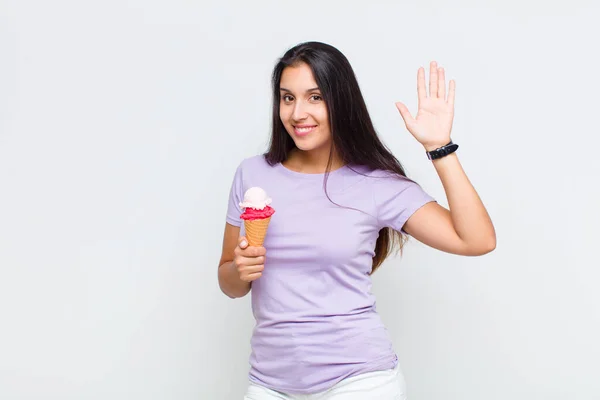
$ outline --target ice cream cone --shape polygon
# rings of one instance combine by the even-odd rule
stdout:
[[[246,237],[250,246],[262,246],[264,242],[267,231],[267,229],[271,219],[271,217],[266,218],[251,220],[244,220],[244,224],[246,232]]]
[[[252,187],[245,192],[243,201],[238,205],[245,210],[240,216],[244,223],[246,233],[246,237],[250,246],[262,246],[264,242],[267,230],[272,216],[275,210],[269,206],[272,200],[262,188],[258,187]]]

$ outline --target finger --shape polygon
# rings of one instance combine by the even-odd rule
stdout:
[[[400,113],[406,125],[407,125],[413,121],[413,118],[407,107],[402,103],[397,101],[396,106]]]
[[[262,246],[248,246],[247,248],[243,250],[240,254],[243,256],[248,257],[253,257],[264,256],[266,253],[266,249]]]
[[[239,265],[244,266],[248,266],[264,264],[265,260],[265,256],[253,257],[241,256],[241,257],[238,262]]]
[[[245,281],[251,281],[257,279],[261,276],[262,276],[262,271],[265,269],[263,268],[260,269],[240,271],[240,279],[244,280]]]
[[[438,81],[437,64],[434,60],[430,64],[430,70],[429,89],[429,93],[430,97],[436,98],[438,95]]]
[[[440,66],[438,69],[438,97],[445,101],[446,99],[446,90],[445,73],[444,69]]]
[[[244,248],[248,247],[248,243],[247,239],[243,236],[241,236],[238,240],[238,246],[242,249],[246,249]]]
[[[264,269],[264,264],[257,264],[259,265],[245,266],[244,266],[239,269],[240,273],[240,274],[245,275],[256,273],[261,273]]]
[[[256,273],[250,274],[246,276],[241,280],[247,281],[245,282],[250,282],[254,281],[258,279],[262,276],[262,273],[260,272]]]
[[[418,68],[417,83],[417,90],[418,94],[419,108],[423,101],[427,98],[425,80],[425,72],[423,67]]]
[[[447,102],[449,105],[454,106],[455,96],[455,87],[456,85],[454,80],[450,80],[449,85],[448,98]]]

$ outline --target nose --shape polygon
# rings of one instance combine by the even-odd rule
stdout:
[[[299,101],[297,101],[294,105],[294,107],[292,115],[292,119],[296,121],[300,121],[305,119],[307,118],[307,114],[305,109],[303,103]]]

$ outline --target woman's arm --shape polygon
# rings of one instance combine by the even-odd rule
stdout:
[[[404,230],[422,243],[443,251],[455,254],[471,256],[483,255],[495,249],[496,243],[495,229],[485,207],[461,166],[456,153],[447,156],[433,161],[435,167],[446,193],[450,210],[445,208],[434,202],[430,202],[415,212],[407,221],[404,226]]]
[[[407,221],[403,229],[421,242],[446,252],[464,255],[480,255],[492,251],[496,245],[495,231],[487,211],[460,164],[456,152],[433,161],[446,193],[450,210],[431,202],[417,210]],[[418,68],[417,79],[418,111],[415,119],[403,103],[395,103],[409,131],[424,147],[427,152],[443,146],[450,142],[454,114],[455,84],[454,80],[450,80],[447,93],[446,86],[445,71],[434,60],[430,64],[429,91],[426,86],[424,68]]]
[[[235,249],[238,245],[239,236],[240,232],[240,228],[230,224],[226,223],[224,234],[221,258],[219,262],[218,273],[218,277],[219,285],[224,294],[232,298],[244,297],[250,290],[251,286],[250,282],[241,281],[239,273],[235,267],[233,262],[235,255]]]

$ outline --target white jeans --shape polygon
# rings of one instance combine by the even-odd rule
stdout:
[[[251,383],[243,400],[406,400],[406,386],[404,377],[399,366],[393,369],[366,373],[348,378],[340,382],[327,391],[315,394],[303,395],[294,395],[282,393]]]

